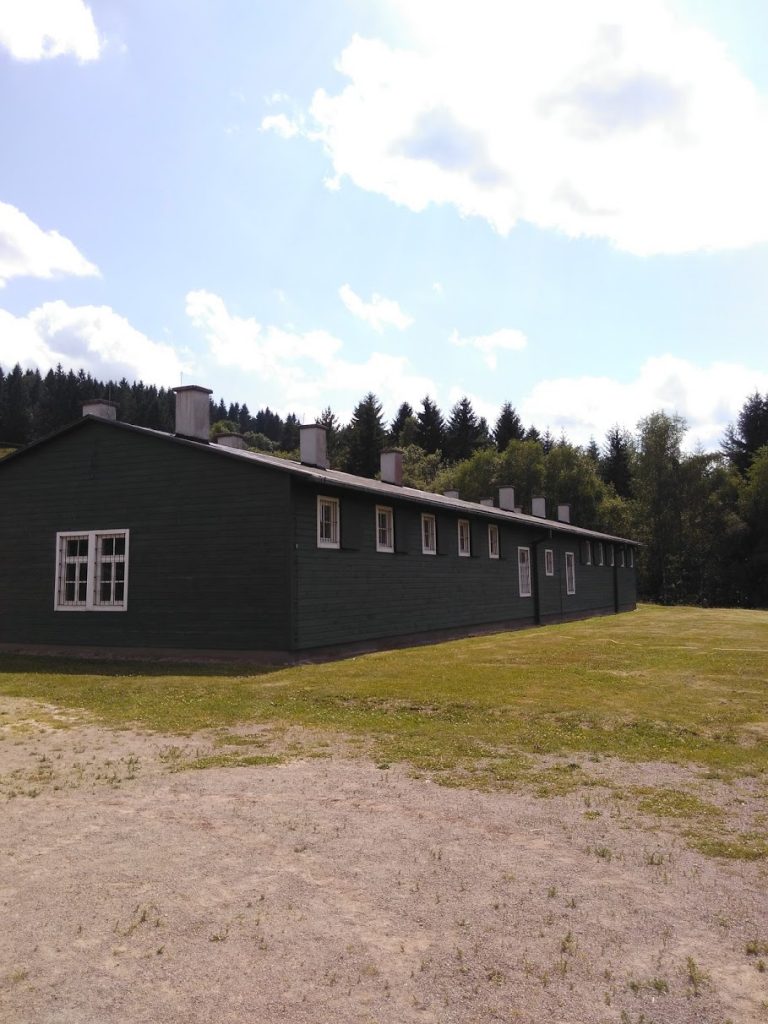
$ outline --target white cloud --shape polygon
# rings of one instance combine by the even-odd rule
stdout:
[[[0,202],[0,288],[12,277],[24,276],[50,278],[57,274],[80,276],[91,276],[100,274],[97,267],[84,258],[72,242],[55,231],[45,231],[33,222],[27,215],[8,203]]]
[[[7,367],[17,363],[46,372],[60,363],[64,366],[82,368],[98,377],[138,377],[148,382],[169,387],[178,383],[181,371],[189,369],[178,353],[169,345],[153,341],[136,329],[123,317],[109,307],[86,306],[72,307],[62,301],[45,303],[25,316],[16,316],[0,308],[0,364]]]
[[[285,114],[279,113],[279,114],[266,116],[262,119],[261,126],[262,130],[267,131],[273,131],[281,137],[287,139],[294,137],[299,133],[300,129],[299,123],[288,118]]]
[[[558,435],[562,428],[571,442],[586,443],[593,436],[600,442],[612,425],[618,424],[632,431],[640,419],[657,410],[684,415],[689,427],[687,443],[692,449],[699,441],[707,450],[718,446],[726,425],[735,420],[747,397],[755,391],[768,391],[768,373],[755,371],[740,364],[719,362],[703,367],[667,354],[647,359],[635,381],[621,382],[605,377],[558,378],[540,381],[520,404],[519,410],[525,425],[533,424],[542,429],[548,424],[553,434]]]
[[[507,328],[498,330],[487,335],[463,337],[455,330],[451,333],[450,340],[453,345],[459,347],[472,347],[481,353],[486,364],[490,369],[495,370],[498,362],[497,353],[502,350],[509,351],[520,351],[527,346],[527,338],[521,330]]]
[[[465,216],[480,216],[504,235],[521,219],[571,237],[590,236],[606,239],[619,248],[640,255],[742,247],[768,240],[768,206],[763,199],[768,172],[768,104],[713,35],[674,13],[662,0],[540,0],[536,5],[520,0],[390,0],[407,24],[412,49],[399,51],[380,41],[353,37],[336,65],[348,84],[334,96],[320,88],[313,97],[307,122],[269,119],[281,134],[301,133],[324,146],[334,169],[328,180],[337,183],[343,178],[417,212],[432,204],[451,204]]]
[[[342,341],[324,330],[299,331],[294,328],[261,324],[252,317],[241,317],[230,313],[222,299],[213,293],[201,290],[188,293],[186,309],[193,325],[204,333],[212,356],[218,364],[258,375],[261,391],[258,401],[284,411],[299,411],[303,417],[317,416],[328,403],[342,419],[348,418],[354,405],[367,392],[373,390],[380,398],[389,416],[403,400],[416,405],[426,393],[435,393],[435,382],[429,378],[414,374],[406,357],[374,352],[362,361],[354,362],[344,357]]]
[[[0,0],[0,46],[4,46],[15,59],[33,61],[72,53],[80,62],[98,59],[100,55],[101,45],[90,7],[82,0]]]
[[[410,315],[403,311],[397,301],[373,293],[371,300],[368,304],[353,291],[349,284],[344,283],[339,290],[339,295],[346,308],[355,316],[369,324],[377,333],[383,333],[385,326],[391,326],[403,331],[413,324],[413,319]]]

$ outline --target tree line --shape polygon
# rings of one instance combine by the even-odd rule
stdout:
[[[514,485],[517,504],[529,512],[532,496],[545,495],[550,516],[557,504],[570,503],[572,521],[578,525],[643,541],[637,580],[642,598],[665,603],[768,607],[768,394],[748,396],[736,421],[727,428],[718,451],[685,453],[682,446],[687,424],[681,417],[656,411],[640,421],[634,432],[616,424],[602,441],[580,446],[523,424],[512,403],[505,402],[493,426],[476,414],[469,399],[460,398],[446,417],[428,395],[416,411],[405,401],[387,425],[378,396],[370,392],[357,404],[349,423],[343,424],[329,407],[317,418],[326,428],[331,467],[372,478],[378,473],[381,450],[396,445],[404,452],[404,484],[432,491],[457,490],[464,499],[477,500],[495,495],[499,486]],[[0,366],[0,448],[31,442],[80,417],[83,402],[95,397],[115,400],[123,421],[172,432],[175,401],[172,390],[125,380],[102,382],[81,370],[24,371],[18,365],[6,373]],[[211,401],[212,434],[237,430],[251,448],[297,458],[299,418],[293,414],[283,417],[267,408],[252,413],[245,404]]]

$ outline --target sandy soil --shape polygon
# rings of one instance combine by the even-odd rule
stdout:
[[[347,1022],[388,1024],[498,1021],[645,1024],[768,1022],[768,968],[746,952],[747,942],[768,939],[768,868],[764,862],[717,861],[690,850],[681,837],[625,806],[604,786],[553,798],[453,789],[337,753],[275,765],[175,771],[187,750],[207,751],[214,737],[161,737],[75,724],[64,730],[24,722],[32,705],[3,699],[0,710],[0,898],[0,1020],[26,1024]],[[635,784],[702,785],[700,772],[603,762],[593,770]],[[708,797],[727,807],[753,806],[765,793],[754,780],[706,783]]]

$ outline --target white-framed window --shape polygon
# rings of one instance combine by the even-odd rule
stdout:
[[[589,540],[582,541],[582,561],[584,565],[592,565],[592,546]]]
[[[458,519],[458,554],[462,557],[469,557],[471,553],[470,524],[468,520],[462,519]]]
[[[544,553],[545,557],[545,576],[554,576],[554,553],[553,549],[545,549]]]
[[[519,586],[519,593],[520,597],[531,597],[531,561],[530,548],[526,547],[518,547],[518,564]]]
[[[129,530],[103,531],[59,532],[56,536],[56,571],[54,609],[58,611],[127,611],[129,548]]]
[[[595,543],[595,561],[596,565],[600,566],[604,565],[604,547],[603,543],[599,541]]]
[[[339,537],[340,515],[339,499],[323,496],[317,496],[317,547],[322,548],[338,549],[340,545]]]
[[[379,552],[394,552],[394,522],[393,511],[391,507],[380,506],[376,506],[376,550]]]
[[[488,548],[489,558],[494,559],[499,559],[500,555],[499,534],[499,529],[497,524],[488,524]]]
[[[628,565],[630,568],[634,568],[634,549],[630,547],[627,553],[628,561]]]
[[[575,553],[571,551],[566,551],[565,556],[566,588],[566,593],[570,595],[575,594],[576,590],[575,559]]]
[[[625,565],[625,550],[623,546],[619,548],[619,566],[623,568]]]
[[[615,549],[613,544],[608,544],[607,548],[608,558],[608,564],[611,568],[615,565]]]
[[[421,514],[421,521],[422,549],[422,554],[433,555],[437,554],[436,535],[436,520],[434,514]]]

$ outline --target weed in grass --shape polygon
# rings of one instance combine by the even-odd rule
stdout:
[[[602,845],[595,848],[594,852],[597,857],[604,860],[608,863],[610,863],[612,859],[613,855],[611,849],[604,845]]]
[[[570,928],[561,941],[560,950],[563,955],[572,956],[576,955],[577,944]]]
[[[754,939],[747,942],[745,947],[745,951],[748,956],[757,956],[768,955],[768,940]]]
[[[134,909],[127,923],[123,926],[119,921],[114,924],[113,932],[121,937],[126,938],[130,936],[143,925],[157,928],[161,927],[162,922],[159,910],[155,904],[149,904],[143,905],[139,904]]]
[[[215,932],[209,937],[209,942],[219,943],[224,942],[227,940],[229,933],[229,925],[227,925]]]
[[[709,981],[709,974],[701,969],[692,957],[688,957],[686,963],[686,974],[687,982],[695,996],[700,995],[702,989]]]
[[[723,835],[712,835],[706,832],[692,830],[685,833],[686,837],[692,846],[704,855],[727,859],[752,861],[768,858],[768,840],[765,835],[753,833],[727,833]]]
[[[660,978],[653,978],[650,983],[650,987],[656,992],[660,994],[669,994],[669,985],[666,979]]]

